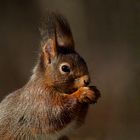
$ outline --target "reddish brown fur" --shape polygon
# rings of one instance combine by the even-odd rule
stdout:
[[[60,22],[55,25],[59,26],[61,27],[53,27],[58,29],[57,32],[51,33],[51,36],[48,36],[41,48],[40,57],[38,62],[35,68],[32,76],[28,83],[22,88],[12,93],[3,100],[0,104],[0,139],[5,140],[24,140],[33,139],[38,140],[40,136],[44,139],[58,139],[59,137],[55,133],[60,133],[60,140],[67,140],[66,134],[64,133],[61,134],[61,131],[65,130],[73,121],[74,123],[73,129],[77,128],[83,123],[87,113],[89,104],[95,103],[100,96],[99,92],[95,86],[88,86],[89,82],[89,75],[87,67],[85,61],[75,52],[73,39],[70,31],[65,29],[67,32],[63,33],[63,26],[64,22],[60,21],[63,20],[61,15],[61,19],[55,15],[55,22]],[[60,67],[64,62],[70,64],[70,73],[62,73]],[[56,34],[60,34],[64,36],[58,36]],[[65,27],[70,28],[66,24]],[[63,22],[62,26],[59,25]],[[62,41],[60,44],[60,40]],[[51,137],[55,136],[55,138]]]

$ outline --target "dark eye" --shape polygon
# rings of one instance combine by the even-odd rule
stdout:
[[[70,73],[71,69],[70,70],[70,65],[67,63],[62,63],[60,66],[60,72],[63,74]]]

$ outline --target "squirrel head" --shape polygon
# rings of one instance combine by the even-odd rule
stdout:
[[[39,62],[39,65],[38,65],[40,73],[41,73],[46,86],[52,87],[61,92],[68,93],[70,93],[74,91],[83,86],[87,86],[89,84],[90,80],[87,66],[84,60],[75,50],[74,43],[70,27],[66,19],[61,15],[55,14],[56,13],[51,13],[47,18],[47,22],[45,22],[45,30],[44,27],[41,31],[41,33],[43,37]]]

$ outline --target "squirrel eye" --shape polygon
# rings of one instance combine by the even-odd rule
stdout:
[[[60,72],[63,74],[70,73],[71,69],[70,71],[70,65],[67,63],[62,63],[60,66]]]

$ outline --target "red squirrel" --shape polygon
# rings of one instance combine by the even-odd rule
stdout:
[[[89,104],[94,104],[100,96],[99,90],[94,86],[88,86],[90,82],[90,78],[88,70],[86,63],[82,57],[75,51],[75,47],[73,37],[68,22],[62,15],[58,14],[52,12],[47,15],[42,24],[40,30],[42,38],[38,60],[31,77],[27,84],[21,88],[8,95],[0,104],[0,140],[68,140],[67,134],[68,136],[69,131],[74,130],[80,126],[84,121],[88,110]]]

